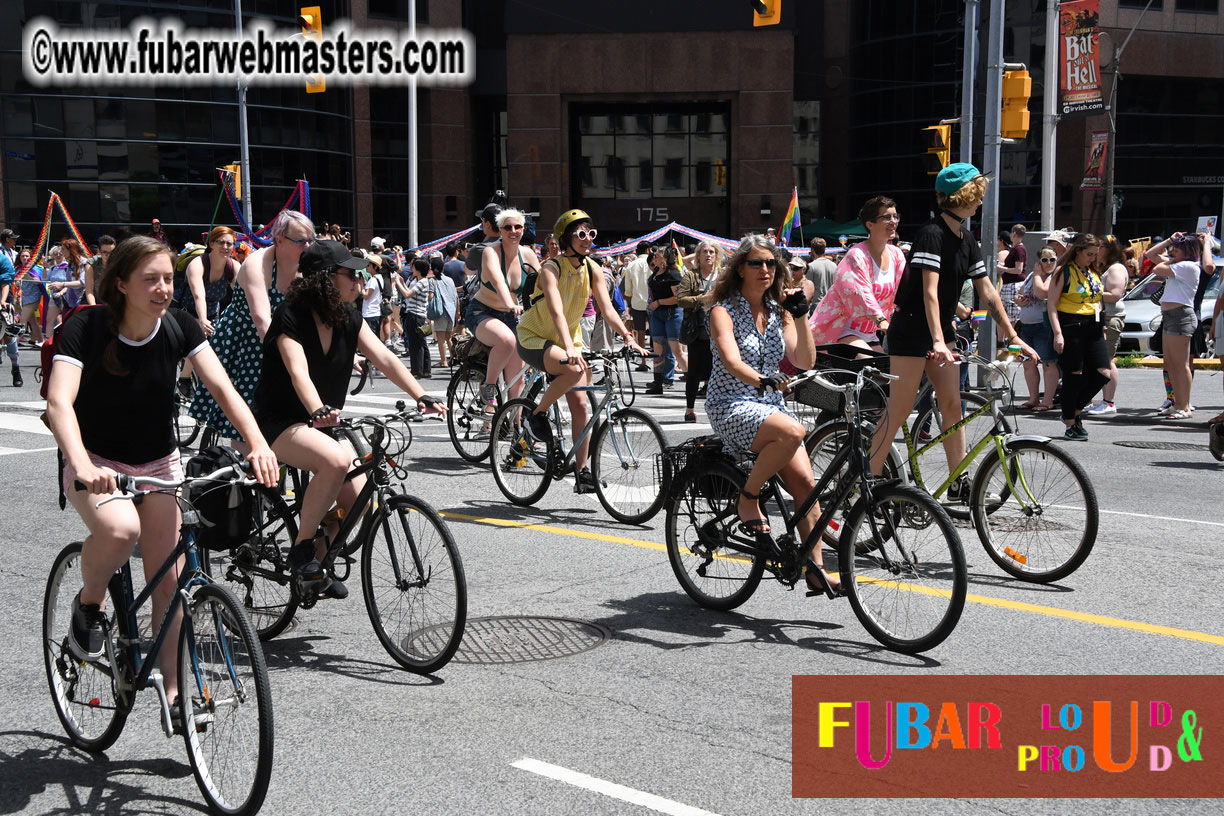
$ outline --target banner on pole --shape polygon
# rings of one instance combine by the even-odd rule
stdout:
[[[1060,100],[1059,111],[1063,117],[1092,115],[1104,111],[1100,72],[1098,44],[1099,30],[1099,0],[1067,0],[1060,4]]]
[[[1109,132],[1104,130],[1093,130],[1088,160],[1080,190],[1098,190],[1103,188],[1104,170],[1107,151],[1109,150]]]

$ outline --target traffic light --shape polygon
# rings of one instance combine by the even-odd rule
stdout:
[[[951,149],[951,124],[938,124],[923,129],[927,142],[927,150],[925,156],[925,163],[928,174],[937,174],[950,163]]]
[[[750,0],[754,12],[753,23],[754,27],[776,25],[780,23],[781,15],[781,0]]]
[[[233,174],[233,181],[236,198],[241,199],[243,198],[242,188],[241,163],[225,164],[225,169]]]
[[[302,33],[304,37],[320,40],[322,36],[321,10],[318,5],[309,7],[300,7],[299,22],[302,28]],[[321,73],[307,76],[306,93],[323,93],[326,88],[325,81]]]
[[[1027,70],[1004,71],[1002,85],[1002,96],[1001,137],[1007,139],[1022,139],[1026,137],[1029,127],[1029,117],[1028,104],[1032,89],[1031,78]]]

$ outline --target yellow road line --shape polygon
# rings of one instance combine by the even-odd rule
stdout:
[[[1100,615],[969,593],[966,597],[966,602],[1117,628],[1224,646],[1224,636]],[[531,530],[578,538],[608,542],[665,552],[665,545],[647,540],[582,531],[547,525],[477,516],[445,511],[440,514],[448,518],[482,524]],[[904,587],[912,590],[930,593],[941,593],[945,591],[922,587]]]

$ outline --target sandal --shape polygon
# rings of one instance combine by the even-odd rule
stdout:
[[[1016,406],[1018,410],[1032,411],[1037,409],[1040,405],[1040,403],[1033,401],[1027,401]]]
[[[835,584],[830,580],[830,576],[809,557],[804,564],[804,574],[805,582],[808,588],[807,597],[830,597],[830,591],[833,597],[842,597],[845,593],[839,581]]]
[[[742,532],[755,537],[767,536],[771,533],[771,528],[767,519],[763,518],[746,520],[741,517],[739,520],[739,527]],[[754,500],[759,500],[760,496],[741,489],[739,492],[740,496]]]

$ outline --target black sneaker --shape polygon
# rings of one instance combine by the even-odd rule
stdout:
[[[968,503],[971,487],[970,481],[967,474],[962,474],[949,488],[947,495],[947,501],[951,503],[964,504]]]
[[[105,646],[107,618],[97,604],[81,604],[79,591],[73,602],[69,637],[68,642],[69,650],[78,660],[97,660],[105,656]]]
[[[14,387],[23,387],[23,379],[19,367],[15,365],[12,368],[12,382]]]
[[[552,439],[552,426],[546,413],[534,412],[528,416],[527,425],[527,430],[532,439],[539,442],[546,442]]]
[[[1073,425],[1068,426],[1064,434],[1064,438],[1069,441],[1088,441],[1088,433],[1083,427],[1081,423],[1077,420]]]
[[[645,387],[644,392],[647,395],[662,395],[664,392],[664,386],[662,382],[658,381],[654,381]]]
[[[641,363],[636,366],[634,370],[638,372],[646,372],[650,371],[650,366],[645,363]]]
[[[582,468],[576,475],[574,491],[577,494],[584,494],[596,492],[596,481],[589,468]]]

